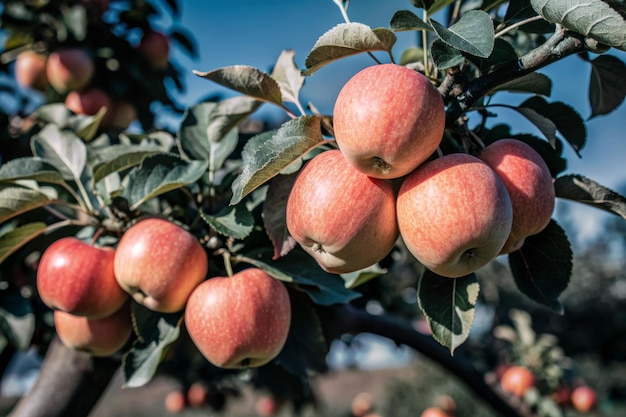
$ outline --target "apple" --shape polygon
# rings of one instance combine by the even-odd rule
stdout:
[[[464,276],[473,272],[485,265],[497,256],[509,235],[512,221],[512,207],[508,193],[502,181],[489,166],[474,156],[458,153],[444,156],[422,165],[404,179],[398,194],[397,205],[398,224],[401,236],[410,252],[427,268],[439,275],[452,278]]]
[[[84,49],[76,48],[68,48],[59,50],[51,53],[48,58],[46,68],[47,77],[51,86],[59,93],[64,94],[70,91],[81,89],[87,86],[94,74],[95,70],[95,66],[92,58]]]
[[[258,416],[269,417],[277,415],[283,405],[283,402],[270,395],[263,395],[258,397],[255,403],[255,411]]]
[[[138,47],[139,51],[143,54],[152,67],[158,69],[162,69],[167,67],[169,58],[169,50],[170,48],[168,36],[161,32],[150,30],[143,34]]]
[[[107,112],[103,118],[102,123],[104,125],[108,123],[111,118],[110,113],[112,106],[112,101],[108,94],[98,88],[92,88],[92,89],[73,91],[66,96],[65,105],[68,109],[77,114],[88,115],[92,116],[98,113],[102,108],[106,108]]]
[[[206,385],[200,382],[195,382],[190,385],[187,391],[187,403],[192,407],[201,407],[207,404],[207,400],[209,395],[208,390]]]
[[[208,271],[208,258],[206,252],[195,237],[186,230],[167,220],[159,218],[150,218],[138,222],[129,228],[119,241],[114,258],[114,272],[119,285],[139,303],[152,310],[167,313],[176,312],[183,309],[193,289],[205,279]]]
[[[357,417],[362,417],[366,415],[372,411],[373,407],[373,400],[372,395],[368,392],[360,392],[353,397],[351,404],[351,408],[352,416]]]
[[[16,58],[14,70],[16,81],[20,86],[41,91],[45,91],[48,87],[48,80],[46,74],[46,64],[47,60],[46,56],[32,51],[21,52]]]
[[[381,260],[391,251],[398,237],[398,229],[395,216],[396,207],[394,190],[390,181],[370,177],[354,168],[343,156],[340,150],[331,150],[318,154],[308,162],[298,175],[289,196],[286,208],[286,223],[290,234],[318,263],[323,270],[332,273],[348,273],[370,266]]]
[[[445,109],[441,95],[431,82],[422,74],[406,67],[394,64],[383,64],[365,68],[352,77],[341,89],[334,106],[333,123],[336,142],[346,158],[360,171],[375,178],[399,178],[411,172],[433,154],[441,142],[445,126]]]
[[[511,393],[519,398],[523,397],[527,390],[535,385],[535,378],[532,372],[527,368],[523,366],[510,366],[504,373],[500,381],[501,388],[506,392]]]
[[[585,413],[591,410],[595,405],[597,399],[596,394],[594,390],[588,386],[583,385],[575,388],[572,392],[570,398],[573,407],[578,411],[582,413]]]
[[[200,284],[190,295],[185,312],[185,324],[192,341],[209,362],[218,367],[225,368],[235,368],[258,367],[267,363],[279,354],[287,338],[291,320],[291,307],[288,292],[283,284],[259,268],[247,268],[229,277],[213,277]]]
[[[57,333],[61,341],[69,348],[89,353],[94,356],[102,357],[112,355],[122,349],[129,339],[132,333],[132,322],[130,310],[130,303],[126,303],[124,306],[109,316],[97,319],[92,319],[82,316],[78,316],[58,310],[54,312],[54,322]]]
[[[427,408],[421,413],[420,417],[451,417],[451,415],[440,408],[435,406],[434,406]]]
[[[115,100],[112,105],[111,114],[110,118],[107,119],[107,125],[122,129],[127,129],[133,121],[137,119],[138,115],[137,111],[134,105],[124,100]]]
[[[165,408],[169,413],[176,414],[181,413],[187,406],[185,395],[181,389],[176,389],[169,392],[166,396],[164,400],[164,404]]]
[[[114,275],[113,264],[115,251],[109,247],[99,247],[93,246],[74,237],[65,237],[54,242],[44,251],[37,269],[37,287],[40,298],[50,308],[81,316],[85,316],[93,319],[105,317],[110,315],[122,307],[129,297],[119,286]]]
[[[491,144],[484,149],[478,157],[484,161],[498,174],[504,183],[510,196],[513,209],[513,221],[510,235],[500,254],[506,254],[520,249],[523,245],[526,237],[539,233],[547,226],[551,218],[555,205],[555,193],[552,176],[548,167],[540,154],[524,142],[514,139],[502,139]]]

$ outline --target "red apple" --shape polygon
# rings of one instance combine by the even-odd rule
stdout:
[[[157,31],[147,31],[142,37],[138,46],[139,50],[146,58],[153,68],[161,69],[167,67],[169,58],[169,39],[167,35]]]
[[[282,408],[283,402],[270,395],[263,395],[256,399],[255,406],[255,411],[258,416],[265,417],[269,417],[277,415],[281,408]]]
[[[438,407],[433,406],[433,407],[426,408],[421,414],[420,417],[450,417],[453,415],[446,412],[445,411]]]
[[[510,199],[502,181],[490,167],[479,159],[470,155],[460,153],[447,155],[422,165],[408,176],[402,183],[397,200],[397,212],[400,234],[410,252],[427,268],[439,275],[454,278],[470,274],[485,265],[497,256],[509,235],[512,221],[512,209]]]
[[[128,296],[120,287],[115,278],[113,269],[114,249],[107,247],[96,247],[73,237],[67,237],[58,240],[49,246],[42,255],[37,271],[37,288],[41,299],[48,307],[76,315],[85,316],[91,318],[101,318],[110,315],[121,307],[128,300]]]
[[[189,335],[201,353],[214,365],[223,368],[234,368],[257,367],[267,363],[279,354],[287,338],[291,320],[291,309],[288,292],[283,284],[259,268],[248,268],[229,277],[216,277],[208,279],[197,287],[190,296],[185,312],[185,322]]]
[[[372,265],[384,258],[392,249],[398,237],[398,230],[395,215],[396,206],[393,185],[387,180],[372,178],[355,169],[343,156],[339,150],[332,150],[317,154],[299,173],[289,196],[286,209],[286,221],[289,232],[293,237],[319,264],[325,271],[333,273],[345,273],[355,271]]]
[[[66,96],[65,105],[68,109],[77,114],[88,115],[92,116],[98,113],[102,108],[106,108],[107,112],[103,118],[102,123],[105,126],[111,118],[112,101],[108,94],[98,88],[93,88],[86,90],[72,91]]]
[[[54,322],[57,333],[61,341],[70,348],[89,353],[94,356],[109,356],[119,351],[128,341],[132,333],[132,323],[130,309],[130,303],[127,304],[111,315],[100,319],[90,319],[86,317],[77,316],[64,312],[58,310],[54,312]]]
[[[21,86],[41,91],[45,91],[48,87],[48,80],[46,74],[46,65],[47,59],[44,55],[31,51],[25,51],[18,55],[15,61],[15,66],[14,70],[17,83]]]
[[[532,147],[521,141],[514,139],[501,139],[484,148],[479,157],[493,168],[503,181],[509,193],[513,209],[513,221],[510,235],[500,254],[506,254],[520,249],[524,243],[526,237],[539,233],[547,226],[551,218],[555,205],[555,193],[552,176],[543,158]]]
[[[78,48],[71,48],[52,52],[49,56],[47,61],[46,72],[50,85],[58,92],[62,94],[75,90],[84,88],[89,82],[93,76],[95,71],[94,63],[91,57],[85,50]]]
[[[412,171],[432,155],[441,142],[445,126],[445,108],[440,94],[431,82],[422,74],[406,67],[394,64],[385,64],[369,67],[360,71],[343,86],[335,102],[333,122],[335,138],[339,147],[347,159],[359,170],[372,177],[389,179],[402,177]]]
[[[527,368],[523,366],[510,366],[504,373],[500,381],[501,388],[505,391],[513,394],[518,397],[523,397],[527,390],[535,385],[535,378],[532,372]]]
[[[208,259],[204,249],[192,234],[170,221],[158,218],[150,218],[139,222],[128,229],[119,241],[114,260],[114,272],[120,286],[126,291],[139,303],[152,310],[162,312],[176,312],[183,309],[192,290],[207,277]]]
[[[166,409],[169,413],[176,414],[181,413],[187,406],[185,394],[179,389],[175,389],[177,390],[170,391],[166,396],[164,400],[164,405]]]
[[[591,410],[595,406],[597,398],[594,390],[588,386],[583,385],[575,388],[571,393],[570,400],[574,408],[581,413],[585,413]]]

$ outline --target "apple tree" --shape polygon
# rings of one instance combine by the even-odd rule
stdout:
[[[502,415],[561,415],[559,410],[485,378],[486,370],[462,357],[485,281],[480,269],[504,258],[519,294],[555,314],[564,314],[559,298],[572,278],[573,252],[564,229],[553,219],[555,199],[574,200],[626,219],[626,198],[580,173],[566,174],[565,146],[581,156],[594,142],[587,139],[586,120],[569,104],[550,99],[552,81],[538,70],[574,54],[581,58],[575,66],[590,66],[592,74],[587,88],[592,117],[614,117],[626,94],[626,30],[624,5],[618,1],[587,0],[435,1],[410,0],[405,10],[390,10],[388,28],[350,21],[347,1],[336,0],[338,22],[312,45],[301,69],[292,50],[278,51],[271,72],[243,65],[192,71],[195,75],[238,93],[227,99],[210,97],[184,110],[176,101],[185,71],[169,58],[170,46],[195,56],[195,40],[179,26],[177,1],[52,0],[35,2],[5,1],[0,10],[0,27],[3,32],[2,69],[18,82],[4,81],[3,92],[13,99],[2,117],[0,183],[0,234],[2,373],[16,351],[34,347],[46,355],[37,384],[14,408],[12,416],[87,415],[120,366],[127,390],[148,384],[157,372],[174,375],[189,389],[200,381],[213,399],[207,404],[219,410],[243,380],[300,408],[315,401],[310,380],[329,369],[326,360],[332,340],[364,332],[374,333],[410,347],[441,364]],[[356,73],[339,94],[333,114],[321,114],[314,103],[301,103],[300,94],[308,77],[358,53],[370,55],[372,65]],[[94,309],[108,293],[123,294],[113,314],[72,309],[61,302],[77,298]],[[274,127],[254,124],[254,113],[263,105],[283,109],[286,121]],[[516,131],[502,120],[502,111],[514,111],[527,120],[529,131]],[[398,32],[416,32],[416,46],[402,52],[395,48]],[[527,95],[519,106],[492,103],[501,91]],[[179,128],[171,133],[160,125],[159,116],[180,118]],[[551,402],[553,386],[535,385],[537,396]],[[152,22],[162,13],[171,17],[172,27],[158,29]],[[430,334],[416,330],[410,321],[423,318]],[[69,238],[72,251],[52,250]],[[118,341],[112,355],[107,342]],[[372,302],[382,313],[371,313]]]

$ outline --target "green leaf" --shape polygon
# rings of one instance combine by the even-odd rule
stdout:
[[[510,106],[504,106],[510,108],[516,111],[521,114],[538,128],[547,139],[552,146],[555,147],[558,140],[556,136],[556,126],[549,118],[545,117],[540,114],[535,110],[527,107],[522,106],[516,107]]]
[[[35,316],[33,312],[30,299],[24,297],[18,288],[13,288],[6,290],[0,291],[0,332],[17,350],[26,350],[31,344],[31,340],[35,330]]]
[[[122,357],[122,367],[125,379],[124,387],[141,387],[150,381],[156,372],[157,368],[165,354],[168,346],[178,338],[180,331],[179,324],[182,318],[181,313],[171,313],[167,314],[154,312],[134,303],[132,307],[134,326],[138,339],[134,342],[132,348]]]
[[[518,55],[514,47],[507,41],[501,38],[495,39],[492,53],[486,58],[481,58],[471,55],[467,58],[472,61],[479,69],[482,74],[487,74],[492,72],[501,67],[508,65],[518,60]]]
[[[29,211],[46,205],[57,201],[40,191],[21,187],[8,187],[6,188],[0,189],[0,223],[2,223],[9,219]]]
[[[85,144],[73,133],[69,131],[62,131],[56,125],[48,124],[39,132],[33,136],[31,144],[33,154],[47,160],[57,168],[62,174],[64,179],[73,180],[78,183],[86,166],[87,156],[87,152]]]
[[[540,233],[526,238],[523,246],[520,250],[513,252],[508,255],[510,267],[516,284],[519,290],[529,298],[562,314],[563,308],[558,298],[567,287],[572,271],[572,251],[565,232],[555,221],[551,220],[547,227]]]
[[[212,215],[202,212],[200,214],[202,219],[215,230],[219,233],[225,236],[232,237],[236,239],[243,239],[251,233],[254,227],[254,218],[243,202],[234,206],[228,206],[223,208],[219,213]]]
[[[428,15],[432,15],[436,13],[438,11],[443,9],[447,6],[455,2],[453,1],[455,0],[434,0],[428,7],[427,11]]]
[[[494,89],[490,91],[490,94],[500,91],[504,91],[526,93],[531,93],[546,96],[550,96],[551,93],[552,83],[551,79],[540,73],[534,72],[500,85]]]
[[[122,191],[122,196],[128,200],[131,210],[135,210],[142,204],[152,198],[172,190],[180,188],[195,182],[205,173],[208,165],[207,161],[185,161],[175,154],[157,154],[144,159],[139,167],[135,167],[128,175],[128,184]]]
[[[47,225],[42,222],[35,222],[14,228],[1,234],[0,235],[0,264],[5,261],[8,257],[29,242],[46,231]]]
[[[626,23],[623,17],[602,0],[530,0],[533,9],[549,22],[561,24],[565,28],[592,38],[600,42],[622,50],[626,50]]]
[[[604,210],[622,217],[626,220],[626,197],[625,197],[610,189],[601,185],[594,181],[580,175],[567,175],[555,179],[555,190],[557,197],[566,199],[589,205],[596,208]]]
[[[59,127],[64,127],[68,124],[70,119],[74,116],[70,110],[62,103],[54,103],[41,106],[37,111],[37,120],[45,124],[51,124],[55,125]]]
[[[495,35],[492,20],[488,14],[479,10],[465,12],[457,22],[448,28],[431,19],[430,22],[440,39],[447,44],[452,47],[479,57],[486,58],[490,55],[493,49],[495,40]]]
[[[286,224],[286,207],[289,195],[297,176],[295,173],[290,175],[279,175],[275,177],[270,181],[268,190],[263,205],[262,217],[265,230],[272,243],[274,250],[273,260],[285,255],[295,248],[297,244],[288,232]]]
[[[259,100],[268,102],[282,106],[282,97],[279,85],[270,75],[255,68],[250,66],[240,65],[236,65],[205,72],[193,71],[194,74],[206,79],[213,81],[225,87]]]
[[[367,25],[360,23],[342,23],[329,30],[317,40],[305,61],[306,70],[303,75],[310,75],[324,66],[336,60],[346,57],[365,52],[380,51],[385,51],[390,54],[392,48],[396,41],[396,36],[392,31],[382,28],[378,28],[373,30]]]
[[[299,103],[299,93],[304,83],[305,78],[295,63],[294,59],[295,51],[291,50],[283,50],[275,65],[271,74],[272,78],[277,81],[281,91],[283,101],[294,103]]]
[[[591,65],[591,71],[589,89],[589,101],[592,111],[590,118],[600,115],[608,114],[614,110],[623,102],[626,95],[626,64],[615,56],[607,55],[602,55],[590,61]]]
[[[317,116],[303,116],[284,123],[277,131],[265,132],[251,138],[244,147],[242,153],[243,170],[232,185],[233,196],[230,205],[236,204],[255,189],[266,182],[308,152],[325,141],[321,132],[321,118]]]
[[[408,31],[416,31],[425,30],[432,31],[433,29],[431,25],[425,22],[420,18],[412,12],[407,10],[400,10],[395,12],[391,19],[390,26],[391,30],[395,32]]]
[[[107,108],[101,108],[94,116],[76,115],[70,119],[69,128],[75,132],[77,136],[87,142],[91,141],[95,136],[103,119],[107,112]]]
[[[19,180],[28,179],[43,182],[57,184],[64,184],[65,182],[62,176],[55,166],[48,161],[38,157],[23,157],[10,160],[0,166],[0,181],[9,182],[14,182]]]
[[[442,70],[463,64],[465,60],[465,58],[459,50],[452,47],[445,43],[440,39],[435,39],[431,46],[431,53],[434,63],[438,69]]]
[[[98,182],[109,175],[115,172],[119,172],[133,167],[139,165],[144,158],[163,152],[158,146],[148,146],[126,145],[120,144],[118,145],[110,145],[105,147],[89,150],[89,161],[92,165],[94,183]]]
[[[371,266],[364,269],[340,275],[344,279],[346,288],[352,289],[380,276],[387,272],[387,270],[382,268],[377,264]]]
[[[476,302],[478,298],[480,287],[475,274],[471,274],[457,278],[449,278],[440,276],[426,269],[419,281],[418,288],[418,303],[421,310],[427,319],[434,339],[449,349],[451,353],[467,340],[474,318]]]

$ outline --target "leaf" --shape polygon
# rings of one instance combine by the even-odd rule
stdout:
[[[518,60],[518,55],[514,47],[507,41],[501,38],[497,38],[494,42],[494,47],[488,58],[481,58],[471,55],[467,58],[472,61],[479,69],[482,74],[488,74],[504,66],[509,65]]]
[[[458,21],[448,28],[447,28],[431,18],[430,22],[433,28],[441,40],[452,47],[479,57],[486,58],[490,55],[494,47],[495,37],[492,20],[488,14],[479,10],[473,10],[464,13]]]
[[[562,314],[563,308],[558,298],[567,287],[572,271],[572,251],[565,232],[555,221],[551,220],[547,227],[540,233],[526,238],[524,245],[520,250],[508,254],[509,263],[515,282],[519,290],[529,298]]]
[[[371,266],[361,270],[356,271],[349,273],[341,274],[341,277],[344,279],[346,288],[350,288],[351,289],[364,284],[367,282],[380,276],[387,272],[387,270],[380,267],[378,263]]]
[[[6,188],[0,189],[0,224],[11,218],[12,218],[29,211],[46,205],[54,202],[55,200],[41,191],[20,187],[8,187]]]
[[[0,264],[6,260],[7,258],[29,242],[46,231],[47,225],[42,222],[35,222],[14,228],[4,233],[0,234]]]
[[[76,115],[70,118],[68,126],[78,137],[87,142],[91,141],[95,136],[103,119],[107,112],[107,108],[101,108],[94,116]]]
[[[453,1],[455,0],[434,0],[428,7],[427,11],[428,15],[432,15],[438,11],[455,2]]]
[[[19,289],[15,288],[0,291],[0,334],[6,337],[9,343],[19,350],[26,350],[31,344],[31,340],[35,330],[35,318],[30,300],[24,297]]]
[[[28,179],[48,183],[61,184],[65,183],[64,179],[56,167],[46,160],[38,157],[25,157],[9,160],[0,167],[0,181],[9,182],[14,182],[19,180]]]
[[[531,93],[546,96],[550,96],[552,87],[552,80],[543,74],[537,72],[533,72],[521,77],[505,83],[498,86],[494,89],[490,91],[490,94],[500,91],[504,91],[526,93]]]
[[[234,182],[232,187],[233,195],[230,204],[236,204],[252,191],[273,177],[309,151],[325,141],[321,132],[321,118],[317,116],[303,116],[285,123],[276,131],[265,132],[251,138],[244,147],[242,153],[243,170]]]
[[[590,118],[600,115],[608,114],[614,110],[623,102],[626,95],[626,64],[615,56],[607,55],[602,55],[590,61],[591,65],[591,71],[589,89],[589,100],[592,111]]]
[[[465,58],[458,49],[452,47],[445,43],[440,39],[435,39],[431,46],[431,53],[434,63],[438,69],[443,70],[463,64],[465,60]]]
[[[135,167],[128,175],[128,184],[122,191],[122,196],[128,200],[131,210],[135,210],[142,204],[154,197],[172,190],[180,188],[195,182],[205,173],[208,165],[207,161],[184,161],[179,156],[172,154],[157,154],[144,159],[139,167]]]
[[[476,302],[478,298],[480,288],[475,274],[471,274],[457,278],[449,278],[440,276],[429,270],[425,270],[419,281],[418,288],[418,303],[421,310],[427,319],[434,339],[449,349],[451,353],[467,340],[474,318]]]
[[[232,237],[236,239],[243,239],[251,233],[254,227],[254,219],[252,215],[248,210],[244,204],[241,203],[234,206],[228,206],[223,208],[219,213],[212,215],[202,212],[200,214],[202,219],[215,230],[219,233],[225,236]]]
[[[259,100],[268,102],[282,106],[282,97],[279,85],[271,76],[251,66],[240,65],[236,65],[205,72],[193,71],[194,74],[206,79],[213,81],[225,87],[236,91]]]
[[[265,230],[272,243],[274,250],[273,260],[277,259],[285,255],[295,248],[297,244],[295,240],[289,233],[286,224],[286,207],[289,195],[297,176],[295,173],[290,175],[279,175],[273,178],[270,182],[267,194],[263,206],[262,217]]]
[[[425,30],[432,31],[433,29],[431,25],[425,22],[420,18],[412,12],[407,10],[399,10],[394,13],[390,22],[390,26],[391,30],[395,32],[408,31],[416,31]]]
[[[198,48],[193,36],[181,27],[177,27],[169,33],[170,38],[180,45],[187,53],[189,55],[194,58],[198,58]]]
[[[294,59],[295,51],[291,50],[284,50],[279,57],[270,76],[275,80],[276,80],[280,88],[283,101],[295,103],[299,103],[299,93],[304,83],[305,78],[302,74],[300,70],[296,65]]]
[[[551,145],[555,147],[558,140],[556,136],[556,125],[548,118],[543,116],[533,109],[522,106],[517,107],[509,107],[515,110],[526,118],[536,126],[543,134],[548,140]]]
[[[73,133],[69,131],[61,131],[56,125],[48,124],[39,132],[33,136],[31,144],[33,154],[47,160],[59,170],[65,179],[73,180],[79,182],[86,165],[87,157],[87,152],[85,144]]]
[[[626,220],[626,198],[610,189],[601,185],[594,181],[580,175],[567,175],[555,179],[555,191],[557,197],[571,200],[598,208],[620,216]]]
[[[533,9],[549,22],[561,24],[565,28],[592,38],[600,42],[622,50],[626,50],[626,23],[623,17],[602,0],[530,0]]]
[[[365,24],[352,22],[354,23],[343,23],[336,26],[325,33],[317,40],[305,61],[305,68],[304,75],[310,75],[324,66],[338,59],[365,52],[380,51],[385,51],[390,54],[392,48],[396,41],[396,37],[392,31],[382,28],[378,28],[373,30]]]
[[[168,314],[153,312],[133,302],[132,307],[134,328],[138,336],[132,347],[122,358],[122,366],[125,380],[124,387],[141,387],[150,381],[156,372],[168,346],[178,338],[180,331],[179,324],[182,318],[181,313],[172,313]]]
[[[133,167],[140,164],[144,158],[163,152],[158,146],[148,146],[126,145],[120,144],[118,145],[111,145],[89,151],[89,161],[92,165],[94,183],[98,182],[109,175],[115,172],[119,172]]]

